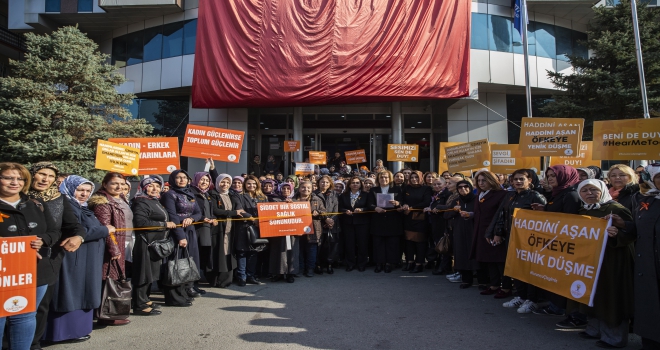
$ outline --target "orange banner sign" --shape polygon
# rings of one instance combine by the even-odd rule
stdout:
[[[601,265],[607,241],[607,228],[611,224],[606,220],[588,216],[540,211],[515,209],[513,217],[504,274],[511,277],[592,307]]]
[[[447,163],[446,154],[446,148],[464,143],[462,142],[439,142],[439,157],[438,162],[439,166],[438,170],[438,174],[442,174],[444,172],[449,170]],[[461,173],[466,176],[471,176],[471,171],[462,171],[458,173]]]
[[[326,164],[327,160],[326,153],[321,151],[309,151],[309,161],[311,164],[315,164],[320,165]]]
[[[308,163],[296,163],[295,171],[295,175],[309,175],[314,174],[314,168],[315,168],[314,164]]]
[[[447,164],[450,171],[454,172],[458,171],[477,170],[490,166],[490,146],[487,139],[480,140],[464,143],[454,146],[448,147],[445,149],[446,153]]]
[[[295,152],[300,151],[300,141],[284,141],[284,147],[283,147],[285,152]]]
[[[510,174],[519,169],[530,169],[538,173],[541,169],[541,161],[540,157],[523,157],[518,144],[491,144],[491,171],[502,174]]]
[[[344,154],[346,159],[346,163],[348,164],[352,164],[365,163],[367,162],[365,150],[363,149],[361,150],[348,151],[344,152]]]
[[[578,152],[584,127],[584,119],[572,118],[538,118],[522,118],[519,146],[522,151],[522,155],[527,157],[538,156],[573,156]]]
[[[388,144],[387,157],[387,161],[419,162],[418,155],[419,149],[419,145],[415,144]]]
[[[258,203],[259,229],[261,238],[308,234],[312,232],[312,219],[310,202],[295,202],[291,203],[283,202],[268,202],[266,203]]]
[[[181,151],[182,156],[197,158],[214,158],[214,160],[219,161],[235,163],[239,163],[245,131],[224,129],[198,125],[188,124]]]
[[[3,237],[0,247],[0,253],[2,257],[0,260],[0,272],[2,272],[0,282],[0,303],[4,306],[0,311],[0,317],[12,316],[36,311],[37,265],[37,251],[30,247],[30,242],[38,238],[35,236],[21,236],[19,237]]]
[[[127,175],[138,175],[139,164],[140,160],[140,150],[137,148],[127,146],[117,143],[102,140],[98,140],[97,145],[97,151],[96,155],[95,168],[98,169],[121,173]]]
[[[593,159],[602,160],[649,160],[660,159],[660,118],[653,118],[651,119],[609,120],[605,121],[594,121],[593,126],[593,139],[595,143],[593,150]]]
[[[576,155],[572,157],[558,156],[560,157],[551,157],[550,164],[551,166],[558,165],[568,165],[577,168],[587,167],[593,165],[601,167],[601,160],[592,160],[593,145],[593,141],[581,141],[580,152]]]
[[[140,151],[140,160],[139,164],[138,175],[168,174],[175,170],[180,168],[179,145],[177,137],[158,137],[156,138],[112,138],[108,141],[136,148]]]

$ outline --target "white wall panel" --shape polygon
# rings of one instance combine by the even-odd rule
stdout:
[[[498,5],[488,4],[488,14],[507,17],[512,17],[512,11],[510,5],[508,6],[502,6]]]
[[[226,128],[226,123],[228,119],[227,117],[228,113],[228,109],[209,109],[208,116],[209,122],[225,122],[225,126]]]
[[[193,79],[194,63],[195,55],[193,54],[191,55],[184,55],[182,61],[182,66],[181,70],[182,74],[181,86],[191,86]]]
[[[514,71],[515,85],[525,86],[524,67],[524,56],[520,54],[514,54]],[[538,87],[537,63],[536,56],[529,56],[529,70],[530,86],[534,87]]]
[[[547,14],[535,13],[535,21],[548,24],[553,24],[554,26],[554,16],[548,15]]]
[[[484,121],[488,120],[488,109],[475,101],[469,101],[466,107],[468,114],[467,116],[468,120],[473,121],[477,120]],[[487,105],[487,93],[483,93],[479,95],[479,102]]]
[[[488,121],[468,121],[468,139],[464,141],[474,141],[488,138]]]
[[[195,8],[191,9],[185,10],[184,14],[185,20],[193,19],[198,18],[198,8]]]
[[[183,21],[185,19],[185,15],[184,12],[178,12],[180,13],[176,13],[168,15],[163,16],[163,24],[165,24]]]
[[[468,129],[467,122],[463,121],[448,121],[448,142],[465,142],[468,138]]]
[[[478,93],[478,82],[490,82],[490,56],[489,51],[485,50],[471,49],[470,52],[470,94],[471,96]]]
[[[468,111],[467,107],[462,107],[464,108],[449,108],[447,111],[448,115],[447,116],[447,120],[450,121],[467,121],[468,117]]]
[[[184,7],[187,11],[187,9],[198,8],[199,6],[199,0],[185,0],[184,3]]]
[[[154,60],[156,61],[147,62],[143,63],[143,67],[142,76],[143,79],[142,84],[142,91],[144,92],[157,90],[161,90],[161,60]]]
[[[499,144],[508,144],[508,122],[505,120],[498,121],[488,121],[488,138],[490,142],[495,142]]]
[[[573,69],[572,65],[568,62],[560,60],[556,60],[557,68],[556,66],[557,72],[559,72],[568,75],[574,74],[573,73]]]
[[[538,87],[541,88],[546,88],[553,89],[554,85],[550,81],[547,74],[547,71],[556,71],[556,60],[548,58],[541,57],[537,57],[537,65]]]
[[[507,117],[507,109],[506,94],[502,93],[488,93],[486,97],[487,103],[487,106],[491,109],[487,109],[480,105],[481,109],[486,110],[487,112],[487,120],[492,121],[499,121],[503,120],[502,116]],[[497,113],[493,112],[492,110],[496,111]],[[470,116],[470,120],[472,120]]]
[[[500,52],[494,51],[490,51],[490,71],[491,83],[505,84],[514,85],[514,62],[513,53]]]
[[[142,92],[142,64],[135,64],[137,65],[126,66],[126,79],[134,82],[134,93],[138,93]]]
[[[471,7],[471,12],[488,14],[488,5],[485,3],[472,2]]]
[[[15,30],[32,30],[34,28],[24,22],[25,15],[25,4],[24,0],[9,0],[8,5],[8,29]]]
[[[162,60],[161,83],[161,89],[165,89],[181,87],[182,75],[182,56],[177,56]]]

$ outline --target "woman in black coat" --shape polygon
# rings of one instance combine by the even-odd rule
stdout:
[[[229,191],[232,183],[232,176],[224,173],[217,176],[215,182],[215,189],[209,192],[215,203],[213,215],[217,218],[218,222],[217,232],[211,236],[212,250],[212,265],[211,269],[206,271],[206,278],[209,285],[222,288],[228,287],[233,281],[233,273],[237,266],[237,263],[233,253],[234,240],[233,229],[233,222],[229,219],[240,216],[243,211],[234,209],[232,204],[231,195]]]
[[[427,214],[431,228],[433,247],[439,242],[440,238],[444,236],[445,232],[446,221],[444,218],[443,213],[434,212],[433,210],[438,203],[445,204],[450,194],[449,190],[445,189],[446,181],[443,177],[438,177],[433,180],[433,192],[431,198],[431,202],[428,207],[424,209]],[[436,252],[433,248],[430,256],[435,265],[432,275],[439,275],[447,272],[451,270],[451,263],[449,267],[443,270],[441,255]]]
[[[645,182],[652,188],[644,194],[637,194],[634,199],[633,221],[625,221],[617,215],[612,215],[613,225],[622,230],[619,234],[627,236],[635,241],[634,268],[634,332],[642,337],[643,348],[656,350],[660,349],[660,204],[660,164],[651,164],[645,168],[650,178]]]
[[[462,289],[467,289],[473,285],[473,272],[479,269],[479,265],[474,259],[470,259],[470,254],[472,245],[474,226],[474,209],[476,196],[473,192],[473,187],[471,182],[467,180],[461,180],[456,185],[458,195],[458,204],[453,211],[444,212],[444,218],[448,220],[452,219],[454,263],[454,267],[461,275],[461,283],[459,287]],[[479,281],[483,285],[486,281]]]
[[[50,248],[57,244],[60,238],[60,233],[56,228],[52,215],[49,210],[41,201],[30,199],[25,193],[30,188],[31,176],[25,167],[16,163],[0,163],[0,211],[3,215],[0,224],[0,236],[9,237],[33,235],[39,237],[30,243],[30,248],[34,249],[34,260],[39,258],[38,250],[44,253]],[[37,324],[36,311],[23,314],[0,318],[0,329],[4,329],[7,324],[9,334],[18,334],[8,341],[10,349],[29,349],[32,342]],[[36,302],[37,306],[44,298],[49,284],[54,284],[57,280],[57,274],[53,267],[53,261],[44,256],[37,261],[36,292]],[[0,332],[0,342],[3,336],[5,332]]]
[[[409,177],[409,183],[404,189],[402,210],[404,214],[405,251],[408,264],[401,270],[413,273],[423,272],[428,244],[427,229],[428,231],[428,222],[423,209],[428,207],[431,202],[432,191],[430,187],[423,185],[423,177],[421,171],[413,171]]]
[[[317,265],[315,269],[315,274],[322,274],[325,267],[328,274],[334,274],[332,263],[336,261],[339,253],[340,245],[339,246],[341,229],[339,224],[337,214],[323,216],[322,223],[323,231],[319,243],[319,248],[317,256]],[[338,196],[333,187],[333,182],[329,175],[323,175],[317,180],[318,190],[313,193],[323,201],[327,213],[334,213],[338,212]]]
[[[102,225],[91,210],[87,206],[87,202],[94,190],[94,183],[80,176],[70,174],[60,185],[60,192],[65,196],[77,218],[86,231],[86,238],[83,244],[74,252],[65,254],[58,281],[53,288],[53,296],[50,306],[47,327],[44,339],[53,342],[68,341],[73,340],[79,342],[89,339],[93,324],[93,311],[101,305],[103,259],[105,248],[105,239],[109,233],[115,231],[115,227]]]
[[[243,184],[244,188],[243,192],[232,197],[232,205],[235,210],[244,210],[240,215],[244,218],[251,218],[251,220],[242,220],[233,222],[234,232],[235,237],[234,242],[234,247],[238,264],[237,271],[237,286],[244,286],[247,284],[255,284],[257,285],[264,284],[256,278],[257,252],[264,248],[253,246],[249,239],[248,232],[248,227],[252,225],[258,225],[258,216],[257,203],[263,202],[267,202],[267,198],[261,191],[260,183],[257,177],[253,175],[248,175]]]
[[[178,253],[181,257],[185,256],[184,250],[186,248],[199,269],[199,255],[197,235],[193,223],[201,221],[203,217],[198,205],[195,202],[195,196],[190,187],[191,179],[185,171],[181,170],[176,170],[170,174],[168,182],[171,186],[170,190],[161,195],[160,202],[167,211],[170,220],[176,224],[181,226],[174,229],[170,232],[175,242],[179,247],[184,249],[177,249]],[[173,306],[191,306],[192,298],[200,296],[200,293],[194,289],[194,283],[190,282],[181,286],[173,287],[164,287],[164,293],[166,301],[166,305]]]
[[[344,214],[339,216],[341,225],[344,245],[344,259],[346,263],[346,271],[351,271],[357,267],[358,271],[364,272],[366,267],[369,251],[369,230],[370,214],[362,212],[367,211],[368,199],[369,193],[362,191],[362,182],[359,177],[355,176],[348,181],[348,189],[338,199],[338,212]]]
[[[141,180],[138,190],[132,203],[133,219],[134,228],[149,227],[154,229],[137,231],[133,253],[132,276],[131,280],[133,288],[132,293],[134,314],[147,316],[160,314],[160,312],[149,298],[152,282],[158,281],[162,259],[152,258],[149,252],[148,245],[157,240],[165,239],[168,235],[168,230],[176,228],[176,224],[169,220],[169,215],[159,201],[163,182],[160,177],[155,176]]]
[[[292,235],[281,237],[269,237],[269,243],[270,259],[269,263],[270,273],[272,276],[271,281],[276,282],[284,279],[289,283],[294,283],[294,274],[298,271],[299,261],[299,246],[300,236]],[[293,202],[292,198],[294,194],[294,189],[293,184],[286,182],[282,182],[274,192],[275,196],[269,196],[269,202]]]
[[[216,202],[212,197],[210,191],[212,187],[211,175],[207,172],[196,172],[193,178],[191,189],[195,196],[195,200],[202,214],[203,219],[201,223],[195,225],[195,229],[198,237],[200,267],[200,273],[205,273],[213,269],[212,236],[217,234],[218,228],[214,213]],[[194,289],[203,296],[207,291],[200,289],[196,283]]]
[[[395,264],[400,263],[401,257],[399,244],[403,226],[401,213],[396,210],[400,208],[403,195],[401,187],[395,186],[393,182],[393,175],[390,171],[386,170],[379,173],[377,177],[377,186],[371,189],[368,198],[367,207],[369,211],[376,211],[371,218],[371,232],[373,239],[374,260],[377,265],[374,271],[376,273],[383,271],[390,273]],[[378,196],[379,194],[387,196]],[[383,199],[378,201],[379,197]]]
[[[533,204],[541,204],[545,205],[547,202],[544,196],[532,189],[536,186],[531,180],[535,174],[532,170],[526,169],[519,169],[512,174],[511,179],[515,191],[507,193],[500,206],[494,220],[489,227],[485,235],[486,239],[490,241],[492,245],[497,246],[503,243],[508,244],[513,218],[514,210],[518,208],[523,209],[531,209]],[[515,282],[518,295],[512,300],[503,304],[504,307],[511,308],[517,308],[518,313],[529,313],[535,310],[537,307],[536,303],[537,299],[535,287],[523,282],[516,280]],[[506,262],[506,256],[507,250],[502,250],[503,255],[499,257],[502,262]]]

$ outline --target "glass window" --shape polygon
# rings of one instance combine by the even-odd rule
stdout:
[[[93,0],[78,0],[78,12],[93,12]]]
[[[534,22],[530,22],[527,26],[528,32],[527,36],[528,40],[528,51],[530,56],[536,55],[535,43],[536,43],[534,32]],[[513,27],[512,31],[513,51],[514,53],[523,54],[522,35]]]
[[[572,45],[572,30],[562,27],[556,26],[555,29],[556,51],[556,59],[564,61],[569,61],[568,56],[573,54]]]
[[[536,56],[551,58],[556,59],[555,31],[555,26],[548,24],[539,22],[535,22],[535,27],[534,33],[536,41]]]
[[[122,36],[113,39],[112,48],[111,63],[119,68],[126,66],[127,57],[126,44],[126,36]]]
[[[573,45],[573,54],[580,57],[584,58],[588,58],[588,50],[586,45],[587,39],[587,34],[576,31],[573,31],[572,35]]]
[[[165,58],[180,56],[183,54],[183,22],[177,22],[173,23],[167,24],[163,26],[163,36],[162,57]]]
[[[126,35],[127,53],[127,65],[132,65],[142,63],[143,59],[143,31],[139,31]]]
[[[191,54],[195,54],[195,47],[197,27],[197,19],[187,21],[184,25],[184,32],[183,53],[184,55]]]
[[[511,18],[489,15],[489,47],[491,51],[512,52],[512,22]]]
[[[488,15],[479,13],[472,13],[471,43],[471,49],[477,49],[488,50]]]
[[[426,128],[431,128],[431,114],[406,114],[403,119],[404,121],[404,128],[408,129],[409,128],[415,129]]]
[[[46,0],[45,3],[45,12],[60,12],[61,6],[61,0]]]
[[[143,31],[144,35],[144,43],[143,58],[144,62],[146,62],[161,59],[162,43],[162,26],[157,26],[159,27],[148,28]]]

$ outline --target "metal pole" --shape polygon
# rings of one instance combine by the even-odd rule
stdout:
[[[395,144],[403,144],[403,134],[404,132],[403,127],[403,123],[401,109],[401,103],[397,101],[392,102],[392,112],[391,116],[392,122],[392,142]],[[395,173],[402,170],[403,166],[403,162],[393,162],[392,172]]]
[[[522,0],[521,18],[522,28],[523,51],[524,57],[525,84],[526,93],[526,97],[527,117],[532,117],[532,99],[530,82],[529,75],[529,69],[528,40],[527,29],[528,15],[527,11],[526,0]]]
[[[636,0],[631,0],[632,17],[634,33],[635,41],[637,62],[640,81],[640,85],[643,107],[645,120],[650,118],[645,81],[645,77],[643,64],[641,44],[638,24],[637,11]]]

